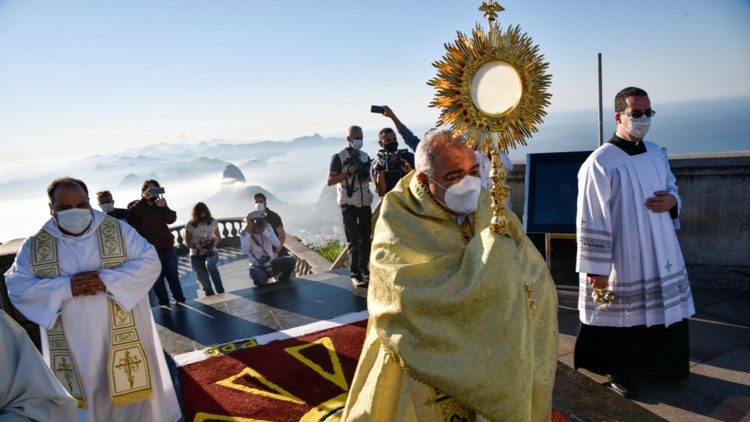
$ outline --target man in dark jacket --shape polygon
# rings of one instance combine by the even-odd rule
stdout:
[[[101,210],[111,216],[120,220],[126,221],[127,215],[127,210],[123,208],[118,208],[114,207],[114,200],[112,195],[110,191],[105,190],[97,192],[97,197],[99,206]]]
[[[159,305],[164,309],[169,309],[169,299],[164,282],[166,278],[174,300],[179,304],[184,303],[185,299],[180,283],[178,273],[178,259],[174,247],[174,236],[167,225],[176,222],[176,212],[168,208],[166,200],[159,192],[160,186],[156,180],[145,180],[142,186],[142,199],[129,206],[127,218],[127,222],[137,230],[139,234],[155,247],[162,266],[162,270],[152,289],[158,300]]]

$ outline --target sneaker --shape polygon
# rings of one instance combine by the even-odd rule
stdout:
[[[364,287],[368,285],[367,281],[366,281],[360,276],[356,276],[352,275],[351,277],[351,281],[353,286],[358,288],[360,287]]]
[[[159,308],[163,310],[167,310],[167,311],[171,310],[171,307],[168,305],[159,305]]]

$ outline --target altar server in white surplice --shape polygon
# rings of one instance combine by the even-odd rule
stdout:
[[[61,178],[52,182],[48,189],[52,217],[38,233],[25,241],[13,265],[5,275],[10,298],[15,307],[30,320],[40,325],[44,357],[61,384],[78,403],[77,421],[177,421],[180,417],[180,411],[152,316],[147,294],[160,272],[160,265],[155,249],[130,226],[91,208],[85,183],[77,179]]]
[[[688,319],[695,311],[685,265],[675,231],[679,227],[680,197],[665,153],[657,144],[643,140],[654,114],[648,95],[642,89],[631,87],[622,90],[615,98],[616,133],[610,141],[593,152],[580,169],[578,179],[577,235],[578,239],[577,270],[580,274],[579,299],[579,312],[582,325],[576,343],[574,365],[607,376],[610,389],[628,398],[636,396],[630,379],[639,371],[668,380],[684,380],[689,374]],[[612,297],[597,301],[592,295],[595,289],[612,292]]]
[[[22,327],[15,322],[4,312],[0,310],[0,359],[5,369],[0,370],[0,421],[12,421],[33,420],[58,422],[66,422],[74,419],[77,407],[76,402],[66,391],[52,373]]]

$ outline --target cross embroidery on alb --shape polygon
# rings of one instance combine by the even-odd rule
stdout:
[[[62,372],[67,383],[69,387],[69,391],[73,391],[72,379],[71,375],[73,371],[73,367],[68,363],[64,357],[63,357],[57,366],[56,371],[58,372]]]
[[[129,351],[125,352],[125,357],[120,359],[120,364],[116,365],[117,368],[124,370],[127,376],[128,380],[130,384],[130,388],[133,388],[134,383],[135,379],[133,373],[139,371],[139,364],[143,362],[136,356],[132,359]]]
[[[666,266],[665,264],[665,269],[668,271],[672,270],[671,269],[672,265],[668,260]]]

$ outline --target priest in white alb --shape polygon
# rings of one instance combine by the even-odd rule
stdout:
[[[643,89],[628,87],[619,92],[615,99],[616,133],[610,141],[593,152],[581,167],[578,175],[577,232],[578,243],[577,270],[580,274],[579,313],[582,324],[576,343],[574,359],[576,368],[584,368],[608,377],[607,387],[629,399],[637,394],[630,379],[639,372],[669,380],[683,380],[689,376],[688,319],[695,311],[685,265],[675,230],[679,228],[680,196],[665,153],[659,146],[644,139],[654,113],[648,95]]]
[[[38,233],[25,241],[13,265],[5,275],[10,299],[16,308],[28,319],[40,325],[42,346],[45,359],[59,381],[78,402],[77,421],[177,421],[181,414],[151,313],[147,295],[160,271],[160,265],[155,249],[130,226],[91,208],[86,185],[78,179],[62,178],[53,181],[48,188],[51,218]]]
[[[76,402],[65,390],[46,364],[23,328],[1,309],[0,312],[0,360],[4,367],[0,372],[0,422],[33,420],[57,422],[66,422],[74,419],[77,409]]]

